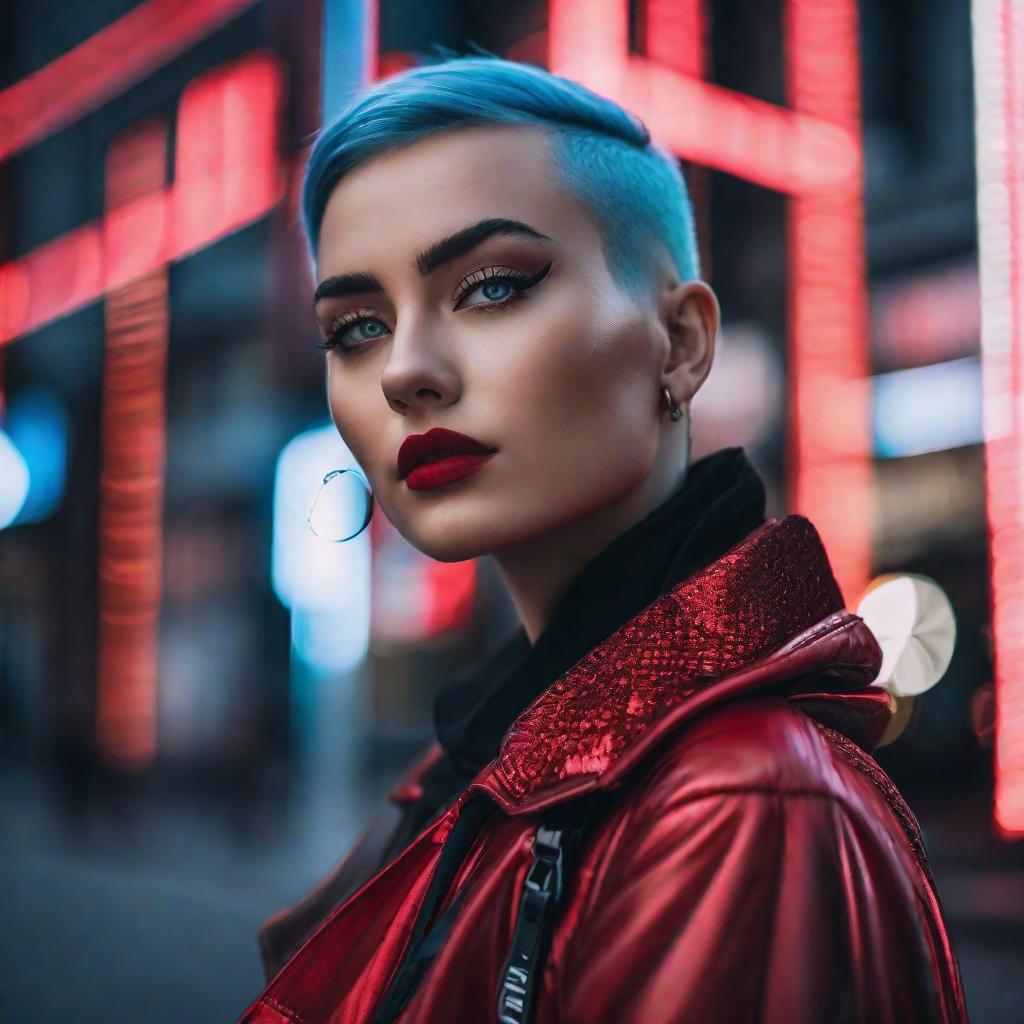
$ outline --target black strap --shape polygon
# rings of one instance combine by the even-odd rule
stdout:
[[[525,880],[508,958],[501,975],[497,1003],[497,1021],[501,1024],[527,1024],[531,1020],[537,988],[547,954],[554,916],[564,893],[566,877],[575,865],[576,855],[596,810],[594,801],[580,801],[559,806],[539,824],[533,843],[534,858]]]
[[[416,920],[405,954],[372,1019],[372,1024],[391,1024],[406,1006],[443,943],[457,915],[465,888],[459,891],[446,911],[433,925],[428,933],[427,928],[441,899],[448,891],[471,846],[495,809],[493,801],[480,794],[474,794],[465,804],[444,845]]]
[[[595,816],[596,801],[584,799],[558,805],[540,822],[533,843],[534,858],[526,876],[508,959],[501,975],[496,1017],[500,1024],[528,1024],[533,1010],[536,988],[546,958],[554,916],[564,892],[566,878],[575,865],[578,850]],[[426,930],[437,907],[448,891],[467,853],[496,807],[490,799],[476,793],[466,802],[443,848],[419,912],[406,951],[372,1019],[371,1024],[392,1024],[405,1008],[446,939],[456,919],[467,889],[459,889],[444,913]]]

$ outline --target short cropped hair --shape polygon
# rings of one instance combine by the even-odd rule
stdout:
[[[555,171],[562,186],[596,217],[608,270],[620,288],[637,300],[650,295],[653,279],[652,243],[661,242],[683,281],[700,275],[691,203],[677,159],[652,141],[644,122],[618,104],[580,84],[533,65],[518,63],[488,54],[476,54],[412,67],[362,90],[318,136],[307,163],[302,194],[304,224],[311,253],[316,258],[321,224],[329,196],[343,176],[373,156],[400,148],[434,132],[465,125],[520,124],[540,127],[550,136]]]

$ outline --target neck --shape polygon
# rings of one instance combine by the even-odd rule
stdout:
[[[518,544],[492,552],[491,556],[505,584],[529,641],[533,645],[546,627],[559,603],[575,579],[590,561],[626,530],[643,519],[665,501],[680,482],[679,467],[666,463],[653,469],[640,485],[616,500],[534,536]]]

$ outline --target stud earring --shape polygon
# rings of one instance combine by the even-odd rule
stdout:
[[[682,409],[675,404],[671,394],[667,386],[664,386],[663,391],[669,411],[670,419],[674,422],[679,420],[682,415]]]
[[[374,502],[372,490],[364,475],[355,468],[336,469],[326,474],[311,507],[307,521],[313,533],[325,540],[333,542],[344,542],[352,539],[362,532],[371,520]]]

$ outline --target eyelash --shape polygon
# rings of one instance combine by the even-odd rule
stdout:
[[[465,297],[485,284],[495,281],[515,286],[515,292],[506,298],[484,303],[479,303],[468,308],[488,313],[501,312],[526,299],[528,291],[546,277],[552,265],[550,261],[537,274],[530,276],[510,267],[489,267],[473,272],[464,279],[456,296],[456,308]],[[344,355],[361,350],[377,338],[362,339],[353,344],[343,345],[339,339],[346,330],[358,324],[369,321],[380,321],[379,317],[365,313],[358,313],[353,315],[342,315],[335,320],[327,334],[317,342],[317,347],[323,351],[336,349]]]

